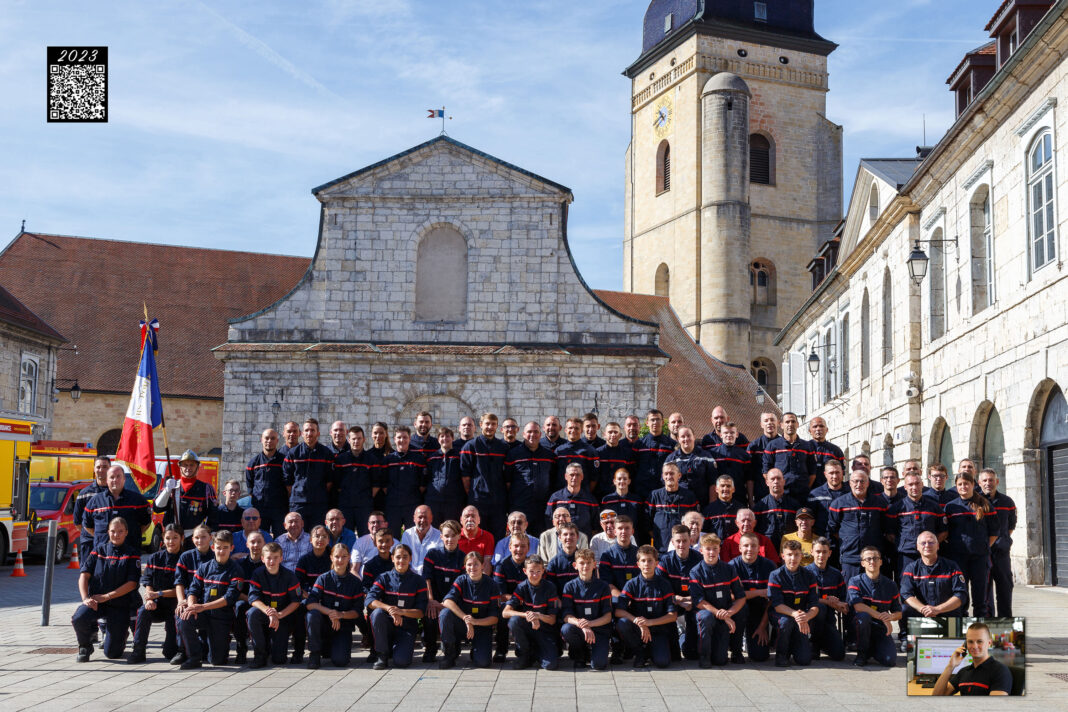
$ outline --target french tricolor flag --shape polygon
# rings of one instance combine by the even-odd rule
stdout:
[[[157,348],[156,333],[159,327],[158,321],[154,319],[150,322],[141,322],[141,339],[142,343],[140,363],[124,423],[116,460],[124,462],[130,467],[133,476],[143,491],[151,486],[155,478],[155,458],[153,436],[154,429],[163,423],[162,402],[155,357]]]

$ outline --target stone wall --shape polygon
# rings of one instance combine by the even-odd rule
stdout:
[[[89,442],[95,447],[105,433],[114,429],[121,430],[129,403],[129,394],[84,393],[77,402],[71,400],[67,392],[58,395],[51,439],[75,442]],[[222,446],[223,401],[219,399],[166,398],[162,401],[172,456],[190,448],[202,455]],[[154,435],[154,445],[157,456],[163,457],[164,444],[162,431],[157,429]]]

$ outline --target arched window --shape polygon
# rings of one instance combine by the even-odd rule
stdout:
[[[893,355],[893,300],[891,276],[890,269],[886,268],[884,272],[882,292],[882,365],[886,366],[891,363]]]
[[[861,379],[869,378],[870,370],[870,305],[868,292],[866,288],[863,294],[861,313]]]
[[[878,218],[879,214],[879,198],[877,186],[873,183],[869,195],[869,224],[874,224]]]
[[[764,389],[768,395],[774,398],[778,388],[778,384],[776,378],[776,370],[773,364],[768,360],[764,358],[759,358],[751,362],[751,373],[759,386]]]
[[[1047,130],[1035,138],[1028,155],[1028,220],[1031,260],[1031,271],[1035,271],[1053,261],[1056,256],[1054,197],[1054,164],[1052,148],[1052,134]]]
[[[823,402],[828,402],[835,396],[833,383],[835,367],[832,346],[833,343],[831,330],[829,329],[824,333],[822,345],[822,352],[825,356],[821,360],[821,364],[823,380]]]
[[[987,419],[983,434],[982,452],[981,456],[982,462],[982,467],[994,469],[1000,477],[1004,478],[1004,459],[1005,445],[1001,422],[997,409],[992,408]]]
[[[421,321],[463,321],[466,317],[466,304],[468,284],[468,273],[467,246],[464,237],[456,229],[446,226],[433,227],[418,244],[415,293],[415,319]]]
[[[752,290],[752,305],[772,305],[776,304],[775,283],[775,272],[773,263],[763,259],[752,261],[750,268],[750,282]]]
[[[37,356],[27,355],[22,355],[21,360],[19,386],[19,411],[23,413],[36,414],[37,410],[37,397],[39,364]]]
[[[945,251],[942,243],[938,242],[943,239],[943,230],[939,228],[934,231],[930,247],[931,251],[929,267],[929,311],[930,337],[933,342],[945,333],[946,327],[946,268]]]
[[[655,296],[670,297],[670,274],[669,269],[666,263],[661,263],[657,268],[654,279],[654,292]]]
[[[749,139],[750,167],[750,179],[752,183],[765,184],[775,184],[774,147],[769,137],[762,134],[751,134]]]
[[[935,461],[944,465],[949,473],[953,473],[954,455],[953,442],[950,428],[947,424],[943,424],[940,437],[938,451],[938,455]]]
[[[982,185],[974,194],[970,202],[970,227],[972,290],[972,305],[974,315],[994,303],[994,279],[991,202],[989,185]]]
[[[656,168],[656,193],[659,194],[664,192],[670,190],[671,173],[670,148],[668,140],[662,140],[657,149]]]
[[[840,361],[840,376],[841,392],[846,392],[850,389],[849,373],[850,361],[849,357],[850,353],[849,330],[849,317],[847,313],[842,318],[840,326],[840,339],[839,343]]]

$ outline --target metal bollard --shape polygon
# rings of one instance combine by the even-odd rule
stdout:
[[[45,563],[45,570],[42,600],[42,606],[41,627],[49,626],[49,621],[53,576],[55,564],[54,555],[58,531],[58,523],[57,519],[51,519],[49,524]]]

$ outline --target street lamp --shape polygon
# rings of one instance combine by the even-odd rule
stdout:
[[[70,395],[73,401],[77,402],[80,399],[82,392],[78,383],[76,379],[70,391]]]
[[[942,243],[953,243],[955,250],[957,246],[957,237],[950,239],[926,240],[915,240],[912,250],[907,260],[907,265],[910,277],[913,283],[918,286],[922,283],[928,270],[929,259],[921,247],[921,243],[941,244]]]
[[[756,390],[755,397],[756,403],[761,406],[765,403],[766,397],[764,389],[758,385]]]
[[[284,389],[279,389],[278,395],[276,399],[271,403],[270,408],[274,416],[278,415],[281,409],[281,405],[280,400],[284,398]]]
[[[814,375],[818,373],[820,365],[820,359],[813,349],[809,355],[806,362],[810,374]]]

